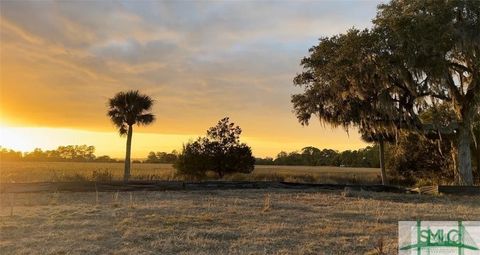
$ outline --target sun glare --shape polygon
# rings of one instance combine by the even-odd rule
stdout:
[[[35,127],[23,127],[9,126],[4,124],[0,126],[1,130],[0,135],[0,146],[6,148],[24,152],[33,151],[36,147],[45,150],[51,150],[63,145],[92,145],[96,147],[96,155],[107,155],[119,158],[123,157],[125,149],[125,142],[124,138],[120,137],[117,132],[100,132],[61,128]],[[196,136],[190,135],[177,135],[138,133],[134,135],[133,147],[135,152],[131,155],[135,158],[142,158],[146,157],[149,151],[164,151],[169,152],[175,149],[177,150],[181,148],[181,144]]]
[[[29,128],[23,128],[9,127],[1,126],[0,139],[0,145],[5,148],[11,149],[24,152],[33,150],[36,147],[41,147],[44,149],[45,147],[38,145],[43,144],[49,139],[46,138],[40,140],[45,140],[38,144],[38,137],[36,138],[32,137],[32,133],[30,132]],[[33,142],[33,140],[37,140],[37,142]]]

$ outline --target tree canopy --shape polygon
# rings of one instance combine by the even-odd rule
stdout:
[[[147,125],[151,123],[155,120],[155,116],[150,111],[154,100],[147,95],[142,95],[136,90],[131,90],[133,91],[120,92],[108,100],[108,110],[107,114],[110,118],[112,122],[119,130],[120,135],[127,135],[128,127],[135,124],[140,125]]]
[[[291,97],[298,120],[306,125],[313,115],[317,116],[320,120],[335,126],[341,126],[347,129],[352,126],[357,127],[364,136],[395,137],[398,132],[404,130],[423,133],[427,124],[433,124],[435,128],[441,123],[426,123],[420,117],[423,112],[441,105],[446,106],[454,112],[453,118],[442,124],[455,127],[459,162],[459,170],[456,176],[459,184],[473,184],[469,143],[472,139],[471,133],[472,121],[478,110],[480,86],[480,59],[479,55],[480,39],[480,5],[474,1],[404,1],[394,0],[387,4],[380,5],[372,28],[363,30],[351,29],[344,34],[321,38],[319,44],[310,49],[310,55],[301,61],[304,71],[295,77],[294,83],[304,88],[304,92]]]

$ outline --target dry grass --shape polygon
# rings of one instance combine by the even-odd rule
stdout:
[[[92,178],[94,171],[101,172],[108,172],[112,173],[112,178],[120,180],[123,176],[124,163],[93,163],[71,162],[0,162],[0,182],[32,182],[51,181],[88,180]],[[133,164],[132,174],[141,179],[142,176],[147,176],[168,179],[173,178],[173,169],[171,165],[167,164]]]
[[[113,180],[121,180],[123,175],[123,163],[89,163],[67,162],[0,162],[0,182],[29,182],[52,181],[70,181],[93,180],[99,177],[108,177],[108,172]],[[269,180],[295,182],[341,183],[380,183],[379,174],[379,169],[371,168],[319,167],[293,166],[256,166],[254,172],[250,174],[235,174],[227,176],[223,179],[230,180]],[[133,164],[132,171],[132,179],[143,180],[182,180],[182,177],[175,176],[175,171],[171,164]],[[215,178],[213,175],[209,178]]]
[[[375,254],[381,251],[387,254],[397,254],[397,220],[478,220],[480,216],[480,201],[475,197],[428,196],[356,192],[347,197],[338,192],[289,191],[285,190],[229,190],[231,191],[102,193],[54,193],[22,194],[1,194],[0,225],[0,254],[243,254]]]

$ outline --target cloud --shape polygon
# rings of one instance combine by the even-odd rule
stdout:
[[[200,133],[219,118],[228,115],[242,123],[251,137],[277,137],[288,132],[293,137],[306,137],[325,129],[318,127],[310,129],[302,129],[291,112],[290,95],[296,91],[291,81],[296,72],[300,72],[299,61],[317,41],[319,37],[340,33],[351,27],[368,27],[375,14],[377,1],[333,1],[269,2],[115,1],[79,1],[67,2],[45,1],[1,1],[1,51],[2,115],[28,125],[106,130],[112,128],[105,116],[105,101],[110,96],[122,89],[138,89],[153,96],[156,100],[155,112],[159,121],[150,131],[168,133]]]

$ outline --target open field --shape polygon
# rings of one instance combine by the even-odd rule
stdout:
[[[0,225],[0,254],[206,254],[380,254],[397,254],[397,220],[480,220],[480,200],[476,197],[427,196],[384,193],[357,192],[345,197],[339,192],[288,191],[284,190],[231,190],[227,191],[122,192],[118,193],[79,193],[53,193],[1,194]]]
[[[98,178],[93,175],[94,171],[111,174],[111,178],[115,180],[122,180],[124,163],[92,163],[70,162],[0,162],[0,182],[29,182],[52,181],[67,181],[94,180]],[[255,166],[254,172],[250,174],[235,174],[224,177],[225,180],[266,180],[279,181],[302,182],[335,183],[380,183],[379,169],[373,168],[320,167],[296,166]],[[175,171],[171,164],[142,164],[132,164],[132,180],[182,180],[182,178],[175,175]]]

